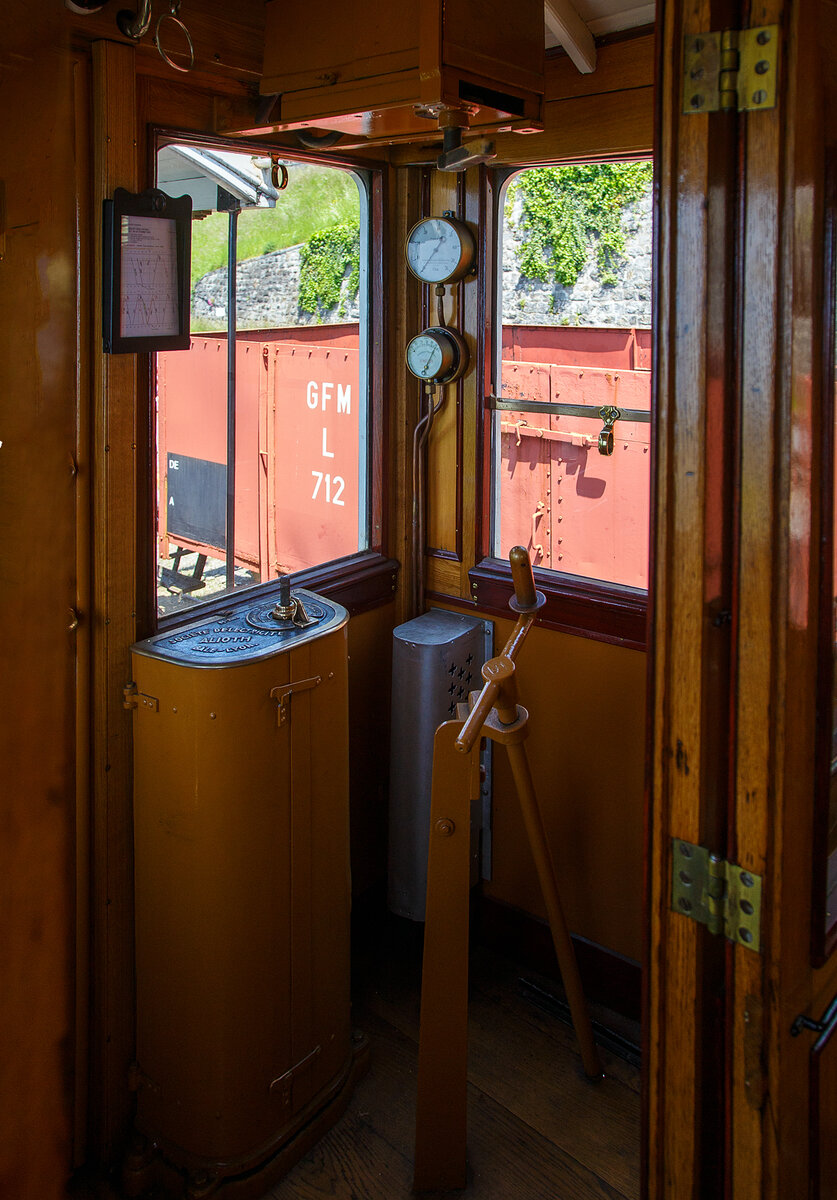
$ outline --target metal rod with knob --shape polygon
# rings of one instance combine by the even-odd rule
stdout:
[[[506,745],[526,831],[546,906],[554,945],[586,1074],[593,1080],[603,1076],[573,948],[560,899],[557,878],[524,745],[528,730],[528,711],[517,703],[515,661],[545,599],[535,587],[528,551],[517,546],[509,554],[515,593],[509,603],[519,618],[500,655],[484,664],[482,692],[470,696],[471,707],[459,705],[458,719],[438,726],[434,741],[419,1049],[414,1184],[416,1190],[463,1188],[466,1182],[467,1010],[470,873],[470,806],[479,791],[479,744],[483,736]]]

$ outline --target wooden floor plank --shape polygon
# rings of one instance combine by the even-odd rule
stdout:
[[[416,1042],[370,1011],[363,1014],[365,1030],[371,1038],[373,1063],[369,1076],[359,1084],[347,1115],[269,1195],[274,1200],[410,1200],[414,1127]],[[625,1200],[620,1192],[489,1097],[473,1085],[469,1089],[469,1184],[461,1195],[466,1200],[598,1200]],[[428,1200],[442,1193],[424,1193]]]
[[[542,1011],[519,995],[515,988],[515,972],[494,957],[479,953],[473,955],[469,1012],[469,1078],[476,1087],[566,1153],[586,1164],[595,1164],[596,1173],[627,1198],[639,1196],[639,1149],[640,1127],[639,1071],[609,1052],[601,1052],[606,1076],[600,1083],[592,1083],[583,1074],[572,1028]],[[418,976],[407,955],[402,963],[396,950],[371,974],[364,1003],[408,1037],[417,1040],[419,1020]]]

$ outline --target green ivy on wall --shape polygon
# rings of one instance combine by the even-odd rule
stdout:
[[[652,167],[649,162],[595,164],[530,169],[519,174],[507,190],[506,215],[510,223],[516,196],[521,198],[520,229],[523,239],[517,254],[521,275],[546,282],[552,277],[566,287],[573,287],[594,246],[601,283],[611,285],[617,282],[616,270],[625,247],[623,216],[625,207],[643,196],[652,186]]]
[[[312,235],[302,248],[300,264],[299,309],[314,314],[323,310],[332,310],[341,300],[341,288],[348,268],[347,299],[356,296],[359,288],[359,263],[360,237],[359,222],[355,221],[333,226]],[[345,301],[340,306],[339,315],[345,315]]]

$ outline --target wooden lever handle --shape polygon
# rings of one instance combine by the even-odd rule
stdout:
[[[516,611],[521,612],[533,611],[539,606],[534,582],[533,573],[528,551],[523,546],[516,546],[511,549],[509,556],[512,577],[515,593],[515,602],[511,605]]]

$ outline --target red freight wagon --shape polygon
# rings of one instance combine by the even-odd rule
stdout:
[[[358,548],[359,508],[364,499],[359,490],[359,351],[356,325],[347,332],[338,327],[333,344],[328,344],[328,329],[318,329],[321,345],[304,336],[291,341],[283,331],[262,331],[236,340],[236,564],[258,573],[262,580],[355,552]],[[158,448],[161,557],[169,557],[169,545],[225,558],[226,437],[227,423],[227,343],[224,337],[195,335],[189,351],[158,354]]]
[[[505,326],[501,393],[505,400],[519,399],[527,408],[499,413],[501,470],[496,553],[505,557],[513,544],[528,545],[534,565],[642,588],[647,587],[647,534],[649,514],[649,423],[621,418],[615,426],[614,454],[605,458],[596,450],[604,406],[650,414],[649,334],[643,330]],[[357,325],[245,332],[237,337],[236,480],[236,563],[266,579],[357,551],[363,493],[359,489],[359,359]],[[158,355],[160,555],[168,558],[170,545],[224,558],[227,340],[216,335],[195,335],[189,351]],[[589,416],[557,413],[553,406],[564,403],[589,409]]]
[[[494,552],[504,558],[515,544],[528,545],[533,565],[638,588],[647,588],[650,487],[650,410],[649,333],[640,330],[504,327],[502,397],[506,402],[518,400],[527,407],[499,412],[501,465],[496,510],[499,523]],[[613,455],[605,457],[598,452],[598,435],[605,425],[600,411],[612,406],[624,414],[614,423]],[[582,410],[561,413],[561,405]]]

